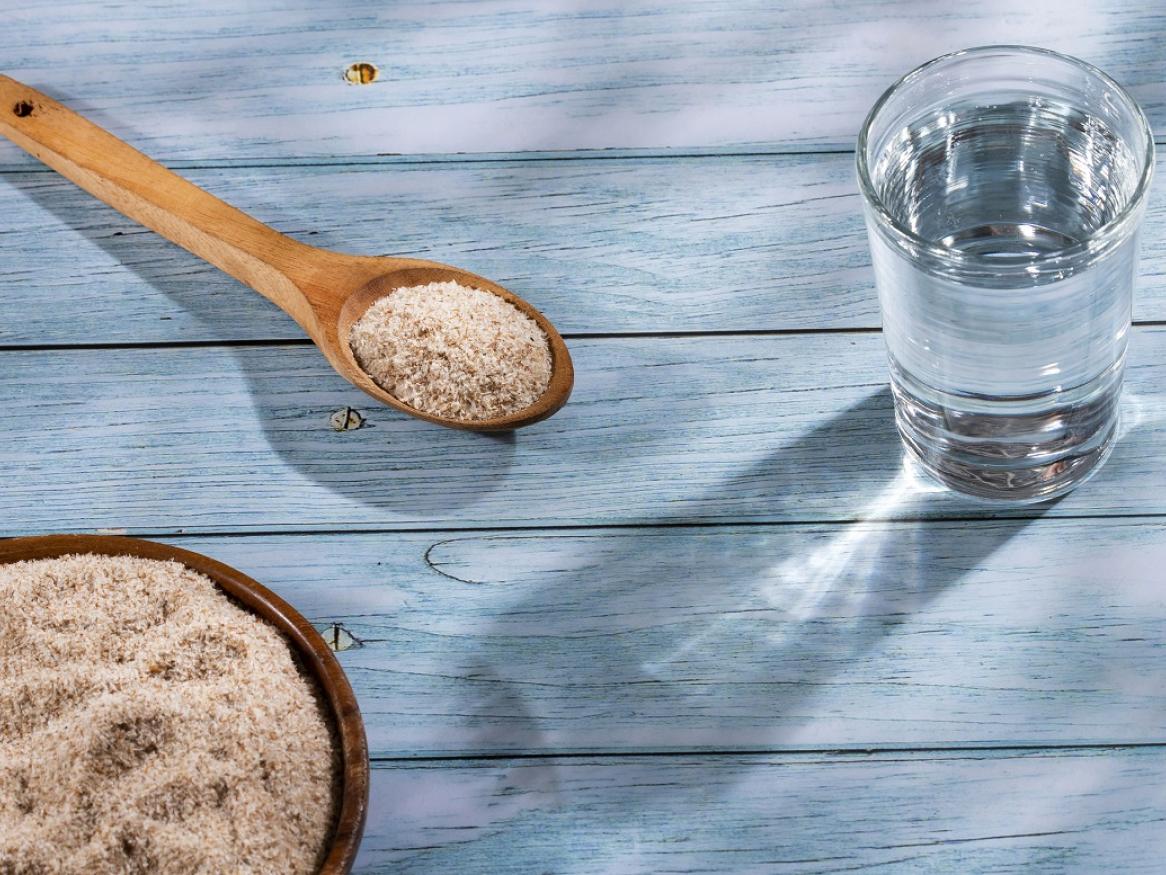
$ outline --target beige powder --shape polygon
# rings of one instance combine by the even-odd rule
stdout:
[[[314,686],[297,668],[288,644],[274,628],[236,605],[207,578],[179,564],[134,558],[87,555],[0,565],[0,873],[21,875],[131,873],[312,873],[318,869],[335,820],[338,762],[329,722]]]
[[[397,289],[374,303],[352,327],[348,341],[359,364],[375,382],[399,400],[422,412],[468,422],[481,421],[514,413],[532,404],[548,388],[553,363],[546,335],[534,320],[495,294],[449,282]]]

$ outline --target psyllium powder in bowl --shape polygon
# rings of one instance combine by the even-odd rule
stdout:
[[[233,603],[210,579],[177,563],[124,556],[75,555],[0,565],[0,873],[158,873],[233,873],[315,873],[327,851],[338,809],[339,761],[334,730],[316,686],[298,667],[289,645],[274,627]]]

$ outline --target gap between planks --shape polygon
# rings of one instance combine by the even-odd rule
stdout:
[[[682,339],[832,335],[858,335],[881,334],[881,327],[813,327],[808,328],[695,330],[651,331],[565,332],[561,334],[565,340]],[[165,341],[61,344],[0,344],[0,352],[99,351],[173,349],[273,347],[309,347],[314,344],[307,338],[253,338],[234,340]],[[1166,327],[1166,320],[1133,320],[1130,325],[1141,328]]]
[[[671,530],[680,529],[714,530],[724,528],[755,529],[761,530],[796,527],[842,527],[871,524],[891,526],[906,526],[927,524],[975,523],[989,525],[995,523],[1030,519],[1036,511],[1029,513],[1019,510],[1014,515],[1002,514],[978,517],[959,515],[875,518],[870,517],[821,520],[812,518],[788,520],[742,520],[699,522],[666,522],[628,523],[610,522],[579,524],[552,524],[472,527],[452,526],[427,526],[423,528],[382,527],[331,529],[294,528],[238,531],[230,530],[187,532],[183,531],[131,532],[125,529],[101,530],[94,533],[168,541],[186,539],[195,540],[276,537],[329,536],[449,534],[481,535],[535,532],[560,533],[603,531]],[[1123,520],[1150,525],[1166,517],[1166,512],[1156,513],[1138,512],[1134,513],[1091,513],[1058,515],[1056,520]],[[0,539],[23,536],[0,533]]]
[[[938,745],[892,745],[808,748],[762,748],[742,750],[683,750],[611,751],[583,750],[559,752],[506,752],[491,754],[453,754],[406,756],[370,756],[372,766],[435,763],[491,762],[524,760],[667,759],[696,759],[714,757],[728,759],[745,759],[761,757],[801,758],[832,757],[858,759],[892,754],[934,756],[955,759],[960,755],[1056,752],[1109,752],[1127,750],[1149,750],[1166,749],[1166,741],[1155,742],[1089,743],[998,743]]]
[[[320,168],[352,166],[435,165],[454,164],[462,165],[562,161],[630,160],[661,161],[680,159],[720,159],[724,158],[828,156],[854,154],[853,148],[813,148],[802,150],[777,146],[771,149],[741,148],[734,147],[699,149],[618,149],[469,153],[388,154],[345,156],[309,156],[293,158],[271,158],[180,160],[164,163],[170,170],[183,171],[283,168]],[[39,173],[55,172],[36,161],[0,162],[0,174]]]
[[[720,159],[854,155],[854,148],[820,147],[799,148],[796,144],[779,144],[772,147],[714,147],[690,149],[627,148],[507,152],[461,153],[378,154],[343,156],[309,156],[290,158],[271,157],[267,158],[186,160],[162,161],[167,168],[178,171],[279,168],[453,164],[463,165],[560,161],[630,160],[657,161],[703,159]],[[50,173],[54,170],[32,160],[28,162],[0,162],[0,175],[27,173]],[[1158,146],[1166,144],[1166,135],[1158,135],[1154,141]]]
[[[457,164],[461,165],[560,161],[626,160],[665,161],[680,159],[729,159],[759,157],[804,157],[854,154],[854,148],[811,148],[802,150],[778,145],[772,148],[713,147],[705,149],[627,149],[563,150],[484,153],[383,154],[359,156],[327,156],[288,158],[210,159],[163,162],[169,169],[180,171],[277,168]],[[0,163],[0,174],[37,173],[55,172],[46,166],[32,160]]]
[[[0,344],[0,352],[93,351],[199,348],[294,347],[307,347],[313,345],[309,338],[292,339],[268,338],[262,339],[126,342],[99,343],[17,344]],[[563,332],[562,337],[566,340],[644,339],[681,339],[694,338],[789,336],[824,334],[881,334],[881,327],[824,327],[811,328],[694,330],[662,331]],[[1166,321],[1161,322],[1147,321],[1133,324],[1151,326],[1166,325]]]

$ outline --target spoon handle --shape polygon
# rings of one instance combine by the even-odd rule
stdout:
[[[311,334],[315,334],[315,319],[310,305],[292,278],[298,263],[317,250],[283,235],[189,182],[55,100],[9,77],[0,76],[0,133],[104,203],[214,265],[265,296],[290,315]]]

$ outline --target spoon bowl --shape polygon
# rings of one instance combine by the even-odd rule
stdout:
[[[427,421],[451,427],[481,431],[504,431],[526,426],[547,418],[563,406],[569,396],[573,382],[573,368],[570,355],[562,338],[545,316],[523,299],[496,283],[469,272],[437,263],[382,258],[376,268],[385,269],[342,298],[330,295],[317,310],[317,318],[335,322],[336,336],[317,339],[317,344],[329,356],[334,368],[353,384],[381,402]],[[552,372],[547,388],[534,403],[507,416],[469,422],[436,416],[413,408],[400,401],[374,381],[360,366],[347,340],[353,326],[375,302],[399,288],[423,285],[438,282],[453,282],[495,294],[535,321],[546,336],[552,357]],[[329,353],[329,349],[335,350],[336,359]]]
[[[533,424],[554,414],[566,403],[573,385],[573,367],[568,349],[550,321],[532,305],[495,282],[455,267],[416,259],[350,255],[308,245],[280,233],[204,191],[46,95],[8,77],[0,76],[0,133],[108,205],[214,265],[259,292],[295,319],[342,377],[382,403],[423,420],[448,427],[478,431],[506,431]],[[552,359],[551,379],[541,396],[526,408],[488,420],[467,421],[431,415],[404,403],[380,386],[359,366],[347,340],[352,326],[376,300],[400,288],[450,280],[497,295],[534,320],[546,335]]]

